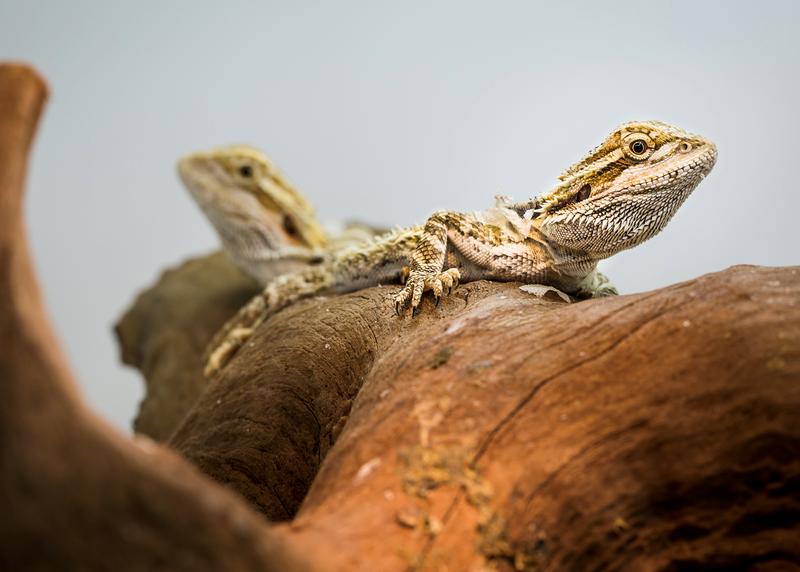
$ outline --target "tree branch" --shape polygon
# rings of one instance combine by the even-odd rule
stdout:
[[[29,256],[22,216],[22,195],[28,152],[48,90],[42,78],[26,65],[0,65],[0,380],[0,512],[0,570],[54,569],[131,570],[153,569],[198,570],[300,570],[305,568],[271,532],[264,521],[233,494],[212,483],[176,455],[146,439],[131,441],[85,410],[77,395],[76,385],[47,320]]]

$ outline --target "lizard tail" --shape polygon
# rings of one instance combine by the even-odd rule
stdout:
[[[210,378],[224,367],[232,357],[262,323],[280,310],[300,300],[328,292],[340,294],[383,283],[400,281],[404,273],[404,267],[420,236],[421,227],[412,227],[391,232],[377,238],[369,246],[343,249],[323,263],[295,273],[280,276],[268,284],[263,291],[250,300],[234,317],[229,320],[210,342],[204,355],[204,374]]]
[[[208,345],[203,358],[205,364],[204,375],[209,378],[222,369],[241,346],[246,342],[261,323],[282,309],[301,299],[318,295],[334,286],[334,277],[326,263],[292,274],[280,276],[268,284],[263,291],[255,296],[230,319],[214,337]]]

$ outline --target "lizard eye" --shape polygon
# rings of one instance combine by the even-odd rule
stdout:
[[[634,154],[639,155],[644,153],[646,149],[645,143],[641,140],[636,140],[630,144],[630,149]]]
[[[623,139],[622,151],[625,155],[634,160],[639,161],[646,159],[652,152],[654,148],[653,142],[646,134],[640,133],[631,133]]]
[[[242,177],[247,178],[251,178],[253,175],[253,170],[251,166],[249,165],[244,165],[239,168],[239,173]]]

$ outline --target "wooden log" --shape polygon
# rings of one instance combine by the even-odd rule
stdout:
[[[374,361],[339,441],[327,456],[287,534],[322,562],[344,569],[478,569],[492,563],[516,570],[685,570],[786,569],[800,562],[800,333],[800,269],[739,267],[654,292],[569,305],[544,305],[507,286],[474,285],[462,293],[467,303],[443,320],[427,307],[429,319],[395,327]],[[257,344],[236,367],[254,366],[269,353],[269,345]],[[392,319],[387,308],[381,321]]]
[[[436,309],[427,302],[416,319],[394,317],[389,287],[300,303],[273,317],[208,388],[173,437],[172,445],[215,479],[239,491],[272,520],[292,520],[276,529],[311,558],[318,569],[355,570],[450,569],[609,570],[788,569],[800,559],[800,347],[800,269],[740,266],[652,292],[570,304],[534,298],[511,284],[473,283],[462,286]]]

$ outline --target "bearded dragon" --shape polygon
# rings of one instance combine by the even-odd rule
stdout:
[[[364,243],[381,231],[365,225],[352,223],[337,233],[328,232],[316,215],[313,207],[263,152],[246,145],[233,145],[208,151],[196,152],[183,157],[178,163],[179,175],[193,198],[217,232],[226,253],[240,269],[265,286],[278,275],[294,272],[319,263],[327,256],[343,248]]]
[[[492,208],[479,213],[435,212],[424,224],[388,233],[360,246],[337,249],[320,257],[317,264],[275,278],[231,319],[212,342],[204,373],[210,377],[222,367],[262,322],[272,314],[300,299],[326,293],[344,293],[383,283],[406,281],[393,299],[397,315],[410,305],[413,314],[419,307],[423,293],[430,290],[436,302],[461,282],[484,279],[542,285],[581,297],[614,292],[597,268],[599,261],[644,242],[662,230],[682,204],[713,167],[717,157],[716,146],[711,141],[660,121],[624,123],[578,162],[562,173],[554,190],[517,204],[503,198]],[[180,164],[185,183],[196,193],[224,193],[240,164],[205,160]],[[236,235],[236,226],[225,221],[225,213],[212,212],[218,222]]]

